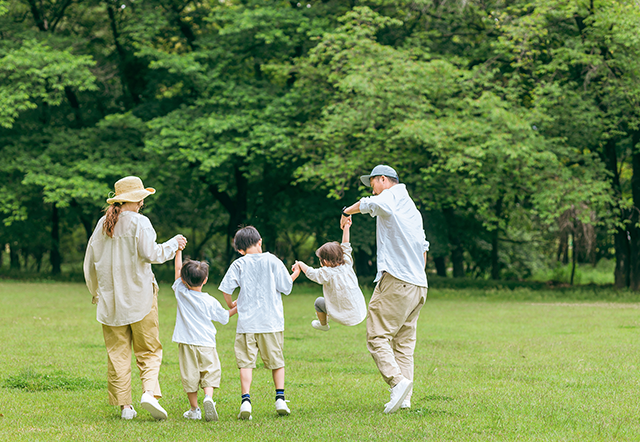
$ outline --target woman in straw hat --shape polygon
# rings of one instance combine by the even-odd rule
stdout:
[[[131,176],[123,178],[115,183],[115,196],[107,199],[108,207],[105,215],[99,220],[87,246],[84,264],[84,272],[87,285],[97,307],[97,319],[102,325],[108,357],[108,391],[110,404],[120,406],[122,419],[133,419],[137,414],[132,406],[131,385],[131,348],[133,347],[143,387],[141,406],[157,419],[167,419],[167,413],[156,400],[161,396],[158,378],[162,357],[162,347],[159,340],[157,300],[158,286],[151,268],[151,264],[159,264],[174,258],[176,250],[185,248],[187,240],[180,234],[162,244],[156,244],[156,233],[148,218],[138,213],[146,197],[155,193],[155,189],[144,187],[140,178]]]

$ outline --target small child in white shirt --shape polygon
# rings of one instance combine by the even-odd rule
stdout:
[[[191,408],[183,414],[184,418],[197,420],[201,419],[201,411],[198,405],[198,386],[202,387],[205,394],[203,405],[206,421],[218,421],[218,415],[212,398],[213,390],[219,387],[221,378],[221,365],[216,349],[216,329],[211,321],[227,324],[230,317],[238,312],[235,305],[227,312],[215,298],[201,291],[208,278],[208,263],[191,260],[182,261],[182,251],[178,250],[175,257],[175,281],[172,287],[177,301],[177,313],[173,341],[179,344],[179,363],[183,387],[188,397]]]
[[[320,259],[321,268],[317,269],[307,266],[304,262],[296,261],[292,270],[300,269],[311,280],[323,285],[323,297],[318,297],[315,302],[315,308],[318,319],[312,321],[312,325],[316,330],[329,331],[328,317],[340,324],[348,326],[354,326],[360,323],[365,319],[367,310],[365,300],[353,268],[352,250],[349,241],[349,232],[352,221],[350,216],[342,227],[343,231],[342,244],[335,242],[324,243],[316,252],[316,256]]]

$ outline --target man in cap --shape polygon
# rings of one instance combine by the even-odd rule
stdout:
[[[410,400],[413,383],[413,357],[416,341],[416,327],[419,314],[427,295],[426,256],[429,246],[424,233],[422,218],[404,184],[400,184],[396,171],[388,165],[377,165],[370,174],[360,177],[363,184],[372,188],[373,196],[363,198],[351,206],[343,208],[341,223],[345,222],[351,214],[366,213],[376,218],[377,264],[376,286],[369,304],[367,320],[367,346],[383,378],[391,386],[391,399],[385,406],[384,413],[392,413],[401,408],[410,408]]]

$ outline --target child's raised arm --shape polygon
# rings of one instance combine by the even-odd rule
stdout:
[[[174,281],[180,278],[181,277],[182,259],[182,251],[183,250],[179,249],[176,253],[174,261],[175,267],[175,276]]]
[[[348,217],[341,227],[343,231],[342,242],[343,243],[349,243],[350,241],[350,227],[352,223],[352,217]]]

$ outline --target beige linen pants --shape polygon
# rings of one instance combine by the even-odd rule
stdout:
[[[427,294],[427,288],[414,285],[400,280],[385,272],[375,289],[369,304],[367,319],[367,346],[384,380],[393,388],[403,377],[413,381],[414,368],[413,357],[416,341],[417,322],[420,311],[426,300]],[[406,397],[410,399],[411,393]]]
[[[157,298],[157,291],[154,290],[154,302],[150,313],[140,321],[129,325],[121,326],[108,326],[103,324],[103,331],[108,359],[108,385],[109,403],[116,406],[132,404],[131,383],[131,354],[132,346],[140,374],[143,391],[153,391],[156,398],[162,397],[158,380],[160,367],[162,359],[162,346],[159,339],[159,328]]]

